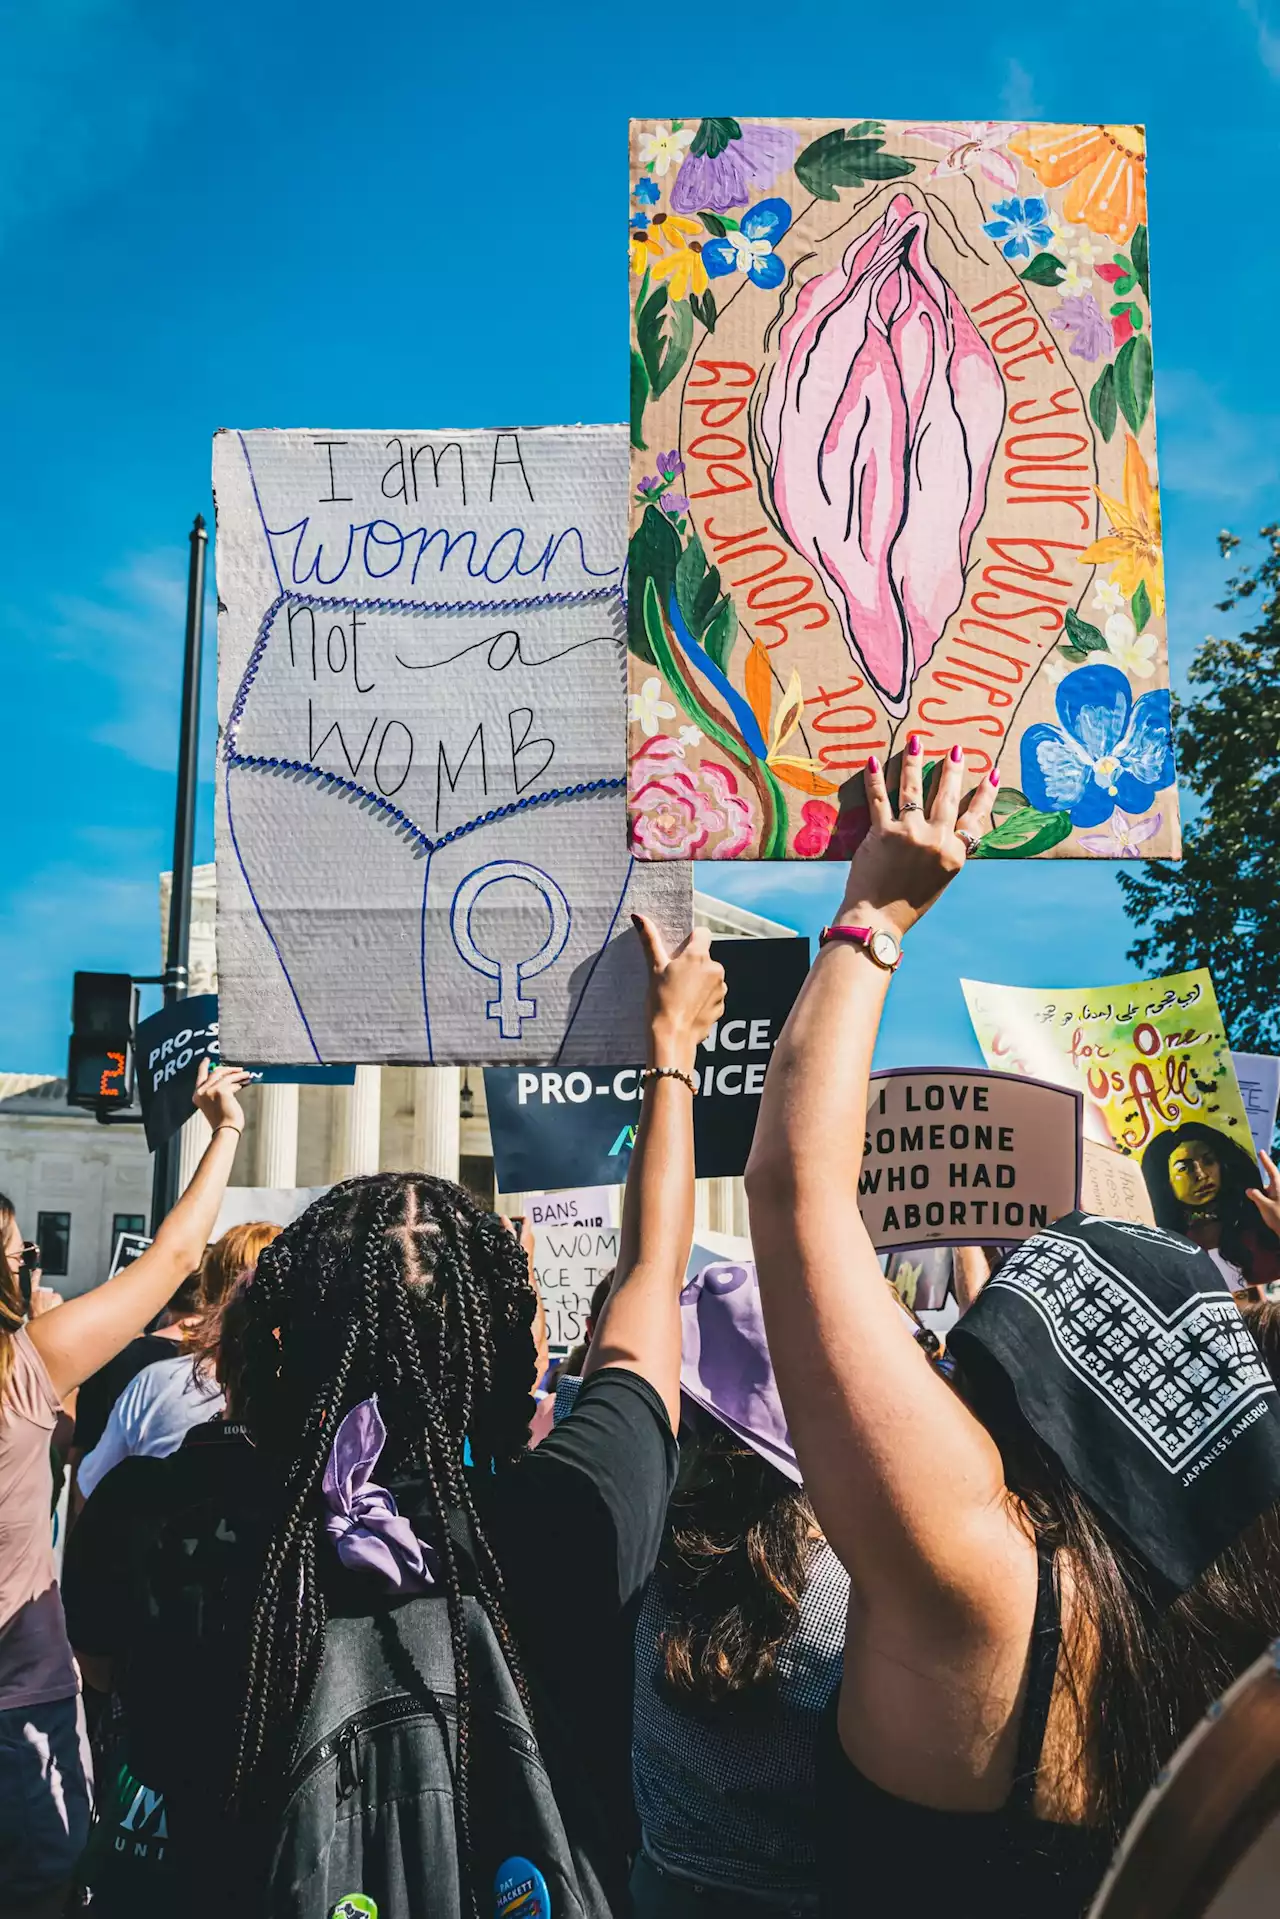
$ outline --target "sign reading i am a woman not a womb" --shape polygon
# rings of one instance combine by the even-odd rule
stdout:
[[[223,1046],[229,1055],[263,1060],[543,1063],[622,1062],[643,1053],[644,965],[629,914],[649,912],[674,944],[691,930],[691,870],[633,863],[626,848],[624,757],[625,429],[603,426],[458,433],[220,432],[214,442],[219,613],[218,942]]]

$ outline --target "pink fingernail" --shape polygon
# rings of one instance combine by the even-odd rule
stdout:
[[[865,770],[870,773],[875,774],[879,773],[880,769],[880,764],[876,756],[873,754],[868,756]]]
[[[910,755],[915,756],[921,752],[921,741],[918,734],[913,733],[909,737],[907,750]]]
[[[951,749],[949,757],[952,763],[959,764],[962,760],[963,755],[962,750],[959,744],[954,744]]]
[[[1000,773],[998,767],[993,767],[989,775],[989,782],[994,787],[998,787],[1000,783]]]

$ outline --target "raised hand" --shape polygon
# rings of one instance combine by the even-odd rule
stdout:
[[[245,1125],[245,1115],[236,1095],[253,1077],[248,1071],[227,1065],[221,1065],[211,1069],[207,1056],[201,1063],[192,1103],[215,1130],[220,1126],[232,1126],[242,1133]]]
[[[901,759],[897,814],[890,800],[883,768],[874,756],[867,763],[864,778],[872,827],[852,857],[842,913],[856,908],[878,918],[902,938],[937,899],[964,864],[969,851],[987,830],[999,782],[995,768],[977,785],[961,810],[964,785],[963,755],[957,746],[943,762],[927,804],[923,792],[924,755],[919,735],[912,735]]]
[[[1266,1181],[1265,1189],[1247,1189],[1247,1196],[1254,1204],[1265,1224],[1280,1237],[1280,1171],[1270,1157],[1264,1152],[1260,1151],[1258,1156]]]
[[[669,955],[659,927],[645,915],[632,915],[649,967],[648,1015],[651,1063],[690,1066],[697,1046],[723,1014],[725,1003],[725,968],[709,956],[710,934],[705,928],[695,928],[674,955]]]

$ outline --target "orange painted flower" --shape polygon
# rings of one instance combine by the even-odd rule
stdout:
[[[1125,244],[1138,225],[1146,221],[1145,132],[1142,126],[1123,124],[1034,127],[1009,139],[1008,150],[1025,161],[1045,187],[1069,186],[1062,208],[1063,218]]]
[[[1122,503],[1095,489],[1111,523],[1112,533],[1093,542],[1079,557],[1080,564],[1109,565],[1112,580],[1128,600],[1145,581],[1153,615],[1162,614],[1165,603],[1162,563],[1161,522],[1158,489],[1152,485],[1146,464],[1133,435],[1127,436],[1123,480],[1124,498]]]

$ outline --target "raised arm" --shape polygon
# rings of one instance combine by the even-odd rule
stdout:
[[[627,1367],[649,1380],[665,1402],[674,1430],[678,1424],[681,1340],[679,1298],[692,1241],[694,1202],[693,1091],[684,1080],[664,1075],[648,1082],[625,1188],[619,1253],[614,1282],[593,1333],[582,1376],[613,1366]],[[721,1016],[725,998],[724,969],[709,957],[710,935],[696,929],[674,957],[668,956],[657,926],[642,916],[634,916],[649,961],[648,1064],[694,1077],[697,1045]]]
[[[940,1593],[953,1595],[970,1580],[975,1563],[995,1565],[1004,1519],[1001,1459],[988,1435],[904,1331],[901,1310],[884,1282],[857,1203],[873,1050],[891,977],[861,945],[839,938],[822,946],[774,1053],[767,1076],[747,1176],[751,1228],[773,1363],[806,1486],[820,1523],[864,1601],[883,1597],[896,1609],[916,1596],[932,1612]],[[865,779],[873,824],[852,862],[837,926],[882,929],[900,942],[964,863],[967,844],[956,831],[963,776],[959,761],[945,761],[927,812],[922,802],[922,755],[916,741],[903,757],[899,816],[895,819],[879,764],[870,760]],[[974,842],[985,830],[996,789],[989,779],[972,795],[958,828]]]
[[[158,1229],[154,1242],[134,1263],[97,1288],[29,1321],[27,1330],[48,1371],[58,1396],[63,1396],[118,1353],[161,1310],[186,1275],[200,1263],[226,1189],[244,1117],[236,1095],[250,1076],[238,1069],[224,1065],[210,1072],[205,1062],[193,1102],[215,1129],[191,1183]]]

